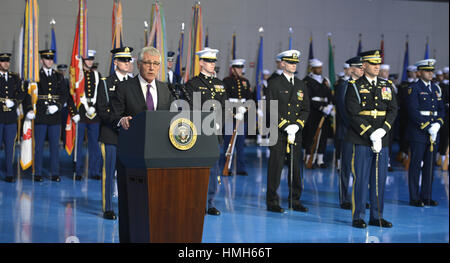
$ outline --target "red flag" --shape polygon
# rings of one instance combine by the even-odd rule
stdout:
[[[80,99],[84,93],[84,85],[85,87],[83,70],[82,57],[86,57],[87,53],[87,13],[86,0],[79,0],[79,11],[77,19],[77,25],[75,30],[75,34],[72,51],[70,69],[70,92],[77,108],[81,105]],[[66,151],[70,156],[75,145],[76,131],[76,124],[72,120],[69,114],[66,123]]]

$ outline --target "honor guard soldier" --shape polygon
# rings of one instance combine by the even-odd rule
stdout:
[[[445,112],[444,125],[439,132],[440,136],[439,149],[439,156],[437,156],[437,160],[438,166],[445,162],[445,157],[446,159],[448,155],[449,139],[449,78],[449,67],[445,67],[442,71],[442,76],[440,79],[440,83],[438,84],[441,88],[442,92],[442,97],[445,108]],[[448,158],[447,161],[448,163]]]
[[[175,74],[174,69],[174,64],[175,56],[174,58],[175,52],[171,51],[170,51],[168,52],[167,53],[167,82],[171,84],[180,84],[181,82],[181,77],[177,74]]]
[[[231,61],[230,76],[223,79],[225,85],[225,89],[228,97],[229,102],[234,103],[244,103],[248,100],[252,99],[253,95],[250,89],[250,84],[248,80],[243,75],[243,71],[245,64],[245,59],[236,59]],[[245,142],[247,127],[247,122],[244,115],[244,119],[241,119],[244,129],[239,128],[238,130],[243,130],[245,134],[237,134],[235,143],[236,159],[236,165],[237,163],[236,172],[239,175],[248,175],[245,166]],[[223,163],[226,158],[225,154],[229,145],[232,135],[224,135],[224,150],[223,154],[221,158]],[[236,122],[233,120],[234,124],[233,127],[233,131],[235,128]]]
[[[274,135],[270,135],[270,155],[268,165],[266,203],[268,211],[283,213],[284,209],[280,205],[280,198],[277,192],[279,186],[282,171],[286,156],[290,163],[288,171],[289,199],[288,197],[289,207],[297,211],[305,212],[309,209],[302,205],[300,201],[303,185],[301,177],[301,165],[302,153],[301,149],[302,131],[308,118],[310,105],[308,90],[304,82],[294,76],[299,61],[300,51],[296,50],[288,50],[281,53],[281,65],[284,69],[281,75],[268,81],[268,90],[266,98],[269,111],[275,110],[270,105],[270,101],[278,101],[278,132],[277,141],[273,142]],[[270,112],[266,114],[270,117]]]
[[[341,166],[339,172],[340,176],[339,183],[339,195],[340,207],[343,209],[352,209],[351,196],[348,192],[350,176],[352,172],[351,161],[352,161],[353,145],[347,141],[347,137],[348,129],[350,129],[350,119],[346,110],[345,97],[348,86],[348,82],[356,80],[363,76],[364,72],[362,69],[362,61],[361,57],[357,56],[345,61],[349,66],[348,71],[349,79],[340,81],[336,87],[336,91],[335,95],[336,99],[336,104],[337,118],[336,122],[337,126],[336,137],[336,145],[339,145],[339,149],[338,156],[340,156],[340,162]],[[338,151],[338,146],[335,150]]]
[[[278,54],[277,53],[276,60],[276,66],[277,68],[267,80],[268,81],[276,77],[280,76],[283,72],[283,70],[281,61],[281,56],[282,52]]]
[[[397,95],[399,111],[398,112],[398,119],[399,141],[399,152],[396,158],[397,161],[406,165],[409,159],[408,152],[409,154],[409,146],[407,136],[407,129],[408,115],[407,110],[406,99],[408,88],[411,84],[417,81],[416,75],[417,71],[417,67],[413,65],[409,65],[407,68],[407,79],[401,82],[398,89],[398,97]]]
[[[43,157],[44,143],[47,136],[48,136],[50,152],[50,159],[51,181],[60,182],[59,159],[59,145],[61,130],[61,111],[64,103],[68,97],[63,75],[53,69],[55,51],[51,49],[39,51],[41,58],[42,67],[40,71],[38,86],[38,98],[36,104],[36,118],[34,122],[35,134],[35,168],[34,181],[43,181]],[[26,109],[32,112],[32,107],[31,103],[27,103]]]
[[[131,53],[134,49],[128,46],[110,50],[114,55],[115,72],[107,78],[102,78],[98,88],[97,111],[101,120],[100,135],[99,140],[101,143],[101,151],[103,159],[102,176],[102,203],[103,217],[106,219],[116,220],[116,216],[113,207],[112,200],[114,185],[114,181],[118,136],[118,130],[114,127],[118,123],[114,123],[112,112],[111,98],[116,95],[116,88],[119,83],[128,79],[128,73],[132,58]]]
[[[225,102],[227,99],[227,94],[225,88],[224,83],[216,77],[215,66],[217,58],[218,49],[205,48],[195,54],[199,56],[200,64],[200,74],[189,80],[186,84],[186,89],[192,99],[195,91],[201,94],[201,101],[200,105],[191,105],[193,110],[201,110],[202,103],[208,100],[217,100],[217,105],[213,104],[213,107],[222,107],[222,123],[215,123],[215,127],[221,134],[224,119],[223,115],[225,111]],[[220,211],[215,206],[214,200],[217,190],[219,171],[219,160],[210,170],[210,174],[208,190],[208,196],[207,213],[211,215],[220,215]],[[220,150],[220,135],[219,138],[218,146]]]
[[[317,59],[310,59],[311,72],[303,80],[307,86],[310,98],[311,108],[310,115],[307,123],[306,124],[303,141],[306,152],[306,162],[311,158],[316,161],[315,165],[321,168],[326,168],[327,166],[324,161],[324,155],[326,151],[327,139],[332,133],[331,124],[331,119],[327,117],[333,113],[332,95],[331,90],[327,85],[327,80],[322,75],[322,67],[323,63]],[[323,122],[317,144],[317,149],[312,149],[314,136],[319,127],[322,117],[326,118]],[[314,151],[314,156],[309,154]]]
[[[437,206],[438,203],[431,198],[432,194],[432,187],[434,164],[434,156],[436,152],[439,138],[438,133],[439,129],[444,125],[444,106],[442,98],[442,92],[439,86],[432,82],[435,59],[426,59],[415,63],[419,72],[419,80],[409,86],[406,102],[408,115],[408,122],[407,131],[411,152],[411,159],[408,174],[408,180],[410,201],[410,205],[421,207],[425,205],[430,206]],[[422,177],[421,188],[419,193],[419,179],[422,171]],[[420,166],[423,161],[423,167]]]
[[[63,107],[61,111],[62,112],[61,117],[61,136],[63,144],[65,145],[66,139],[66,134],[65,130],[68,114],[70,114],[74,122],[76,123],[80,120],[80,116],[76,107],[74,103],[73,98],[70,94],[70,82],[69,77],[65,74],[67,74],[67,65],[63,64],[61,64],[57,66],[57,68],[58,72],[62,74],[64,78],[65,87],[67,95],[67,100],[63,103]]]
[[[359,228],[364,228],[367,226],[364,220],[367,195],[369,189],[370,209],[370,218],[369,225],[391,228],[392,224],[383,218],[384,198],[384,191],[386,182],[388,159],[388,136],[385,135],[390,131],[397,114],[397,104],[391,82],[382,79],[378,77],[381,61],[380,50],[374,50],[360,53],[363,63],[364,76],[356,80],[350,81],[347,89],[346,98],[346,108],[349,115],[350,123],[350,128],[347,135],[348,140],[353,144],[353,168],[354,174],[352,198],[352,226]]]
[[[392,128],[389,132],[388,134],[389,138],[389,152],[388,167],[388,171],[393,171],[391,164],[392,147],[393,142],[394,138],[394,133],[397,129],[397,118]],[[380,70],[379,77],[384,80],[389,80],[390,65],[386,64],[381,64],[380,66]],[[397,98],[398,91],[396,86],[391,80],[391,84],[394,92],[394,96],[396,96]]]
[[[85,84],[84,91],[80,100],[81,104],[78,108],[81,118],[77,125],[77,150],[76,173],[76,180],[81,180],[84,166],[84,157],[82,149],[85,133],[85,129],[87,129],[88,149],[89,159],[88,172],[88,176],[99,181],[101,178],[100,174],[101,170],[101,154],[98,142],[100,125],[100,120],[97,114],[96,109],[98,86],[101,78],[101,74],[92,69],[94,62],[96,50],[88,50],[88,56],[83,59],[83,71]]]
[[[16,109],[26,96],[26,92],[24,90],[23,83],[18,75],[9,71],[11,54],[9,53],[0,53],[0,102],[1,106],[0,111],[0,145],[4,143],[5,149],[5,161],[6,173],[5,182],[14,182],[13,162],[14,158],[14,145],[16,140],[18,119]]]

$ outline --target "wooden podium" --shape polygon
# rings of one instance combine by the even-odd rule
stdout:
[[[206,136],[201,134],[200,125],[196,125],[187,118],[179,118],[179,112],[157,111],[146,111],[133,118],[129,129],[120,131],[118,147],[118,175],[123,183],[119,187],[119,222],[121,242],[162,242],[166,243],[177,242],[183,243],[190,242],[202,242],[203,225],[206,207],[209,178],[209,168],[214,165],[219,156],[217,135]],[[194,135],[195,128],[198,134]],[[203,112],[200,116],[206,116]]]

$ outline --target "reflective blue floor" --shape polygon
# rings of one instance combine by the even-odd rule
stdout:
[[[394,163],[394,172],[389,173],[387,180],[384,217],[393,223],[394,227],[390,229],[368,226],[365,230],[351,227],[351,211],[340,209],[338,203],[338,175],[332,163],[333,154],[331,145],[327,154],[330,166],[326,169],[306,170],[303,175],[305,188],[301,200],[310,210],[306,213],[288,211],[283,214],[274,213],[266,211],[265,198],[268,155],[264,147],[247,146],[246,151],[246,159],[249,176],[234,176],[222,178],[215,204],[222,214],[218,216],[206,215],[204,223],[203,242],[214,243],[276,243],[280,242],[293,243],[362,243],[366,242],[405,243],[449,243],[449,197],[448,174],[436,169],[433,187],[433,198],[440,203],[437,207],[416,208],[408,205],[407,172],[398,164]],[[118,221],[103,220],[101,209],[101,181],[90,179],[79,181],[72,181],[72,167],[71,158],[61,149],[61,183],[53,182],[46,178],[40,183],[32,181],[29,171],[22,172],[14,184],[4,182],[4,166],[1,167],[0,194],[0,242],[102,242],[111,243],[118,242]],[[286,210],[288,189],[286,168],[282,176],[279,192],[282,198],[282,205]],[[46,147],[47,157],[44,161],[46,170],[48,166],[48,151]],[[115,210],[117,213],[117,195],[114,199]],[[0,154],[0,161],[4,160],[3,150]]]

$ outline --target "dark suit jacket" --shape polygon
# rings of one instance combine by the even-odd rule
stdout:
[[[147,105],[140,84],[138,75],[136,77],[120,83],[117,88],[116,96],[112,97],[111,99],[113,114],[113,123],[118,123],[122,117],[129,116],[135,116],[140,113],[147,110]],[[157,96],[157,105],[156,110],[169,110],[171,104],[174,99],[168,88],[167,84],[156,80]]]

